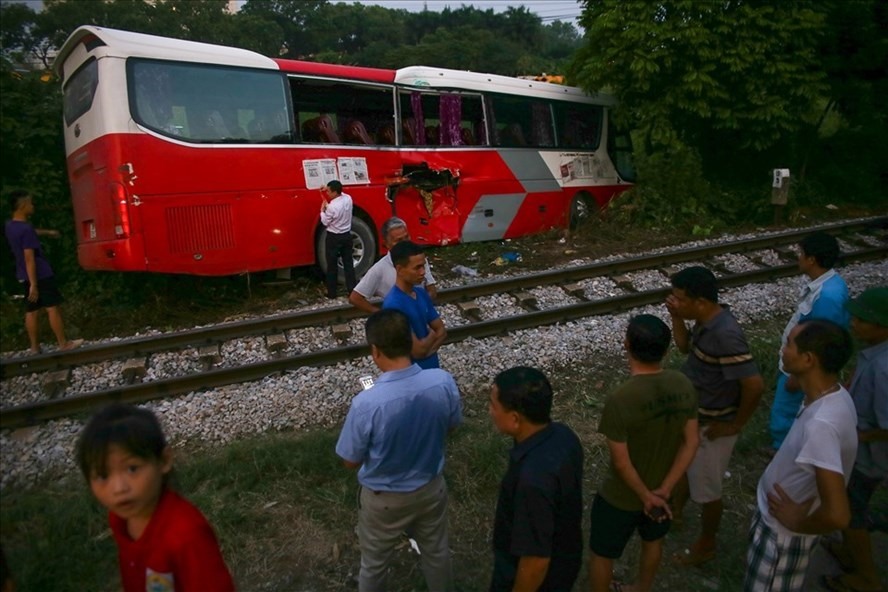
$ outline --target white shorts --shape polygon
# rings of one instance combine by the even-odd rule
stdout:
[[[710,440],[705,435],[711,424],[701,424],[699,428],[700,444],[693,461],[687,470],[687,474],[691,499],[698,504],[703,504],[719,500],[722,496],[722,486],[723,476],[727,468],[735,445],[739,435],[728,436]]]

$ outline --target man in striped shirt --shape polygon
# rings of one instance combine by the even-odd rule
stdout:
[[[689,355],[681,370],[693,383],[699,398],[700,444],[694,459],[687,472],[687,477],[674,491],[674,517],[680,519],[687,496],[702,507],[701,534],[692,546],[674,558],[677,564],[687,566],[698,565],[715,558],[717,533],[723,511],[722,496],[722,480],[740,432],[755,411],[764,390],[764,383],[750,352],[744,333],[728,307],[719,303],[717,281],[713,273],[704,267],[695,266],[684,269],[671,276],[672,292],[665,302],[672,321],[674,340],[679,350]],[[690,331],[684,321],[694,321]]]

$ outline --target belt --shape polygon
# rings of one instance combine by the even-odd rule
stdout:
[[[723,408],[717,409],[698,408],[698,414],[704,418],[711,419],[722,417],[736,413],[739,408],[736,406],[731,406]]]

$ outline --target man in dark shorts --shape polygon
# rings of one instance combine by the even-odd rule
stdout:
[[[681,372],[662,368],[662,362],[672,339],[669,327],[657,317],[645,313],[630,319],[624,342],[631,377],[607,397],[598,430],[606,438],[610,456],[608,472],[593,502],[591,513],[590,546],[590,580],[592,592],[607,592],[611,586],[613,561],[621,556],[632,534],[637,530],[642,539],[642,546],[638,577],[633,589],[650,590],[662,555],[662,542],[670,527],[671,511],[667,500],[695,456],[698,444],[697,393],[691,381]]]
[[[36,229],[27,221],[34,212],[33,199],[26,190],[16,190],[10,193],[10,205],[12,212],[12,218],[6,222],[5,231],[6,237],[16,262],[16,277],[23,286],[26,307],[25,324],[30,343],[30,353],[35,354],[41,353],[38,333],[38,316],[40,309],[45,308],[49,318],[50,326],[56,336],[60,350],[69,350],[80,346],[84,340],[69,341],[65,336],[63,319],[59,305],[63,302],[63,298],[57,287],[52,269],[43,254],[38,236],[59,237],[59,231]]]
[[[498,374],[491,389],[489,412],[496,429],[514,439],[515,444],[510,452],[508,469],[502,481],[496,511],[493,536],[494,564],[490,591],[533,590],[543,592],[570,592],[582,564],[582,488],[583,450],[577,435],[566,425],[551,421],[552,387],[541,371],[527,367],[515,367]]]

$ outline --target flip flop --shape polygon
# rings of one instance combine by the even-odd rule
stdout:
[[[827,589],[833,592],[882,592],[882,588],[866,589],[855,588],[849,585],[843,578],[843,576],[825,575],[821,577],[821,584]]]
[[[822,547],[839,565],[841,569],[845,572],[853,571],[854,565],[849,563],[845,560],[843,560],[840,550],[840,544],[834,540],[825,538],[822,538],[820,543]]]
[[[698,566],[715,559],[716,555],[715,550],[712,550],[700,553],[696,553],[687,548],[679,553],[675,553],[672,557],[673,564],[683,567],[693,567]]]

